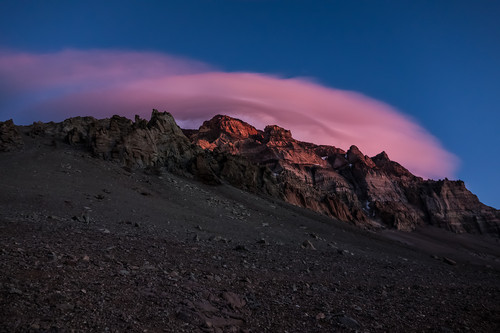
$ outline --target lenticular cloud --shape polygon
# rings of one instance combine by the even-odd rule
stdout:
[[[170,111],[182,127],[195,128],[203,121],[217,114],[225,114],[243,119],[261,129],[267,124],[276,124],[291,130],[294,137],[300,140],[335,146],[346,149],[352,144],[356,145],[366,154],[371,156],[385,150],[392,159],[399,162],[418,175],[431,178],[452,177],[457,159],[443,148],[436,139],[414,121],[388,105],[355,92],[328,88],[304,79],[288,79],[262,74],[218,71],[203,63],[156,53],[93,50],[89,51],[66,50],[58,53],[40,54],[9,52],[0,52],[0,121],[13,118],[16,123],[25,124],[35,121],[59,121],[69,117],[89,115],[102,118],[117,114],[131,118],[136,114],[148,118],[152,108]]]

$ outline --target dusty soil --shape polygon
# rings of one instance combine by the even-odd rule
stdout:
[[[24,151],[0,154],[0,332],[121,331],[147,332],[500,332],[500,247],[497,239],[481,236],[457,235],[429,227],[410,234],[391,231],[372,233],[278,201],[246,193],[229,186],[209,186],[161,171],[126,170],[116,163],[94,159],[81,149],[63,145],[56,148],[48,142],[28,138]]]

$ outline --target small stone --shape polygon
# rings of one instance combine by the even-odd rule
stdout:
[[[70,311],[74,309],[74,305],[69,303],[61,303],[63,304],[58,304],[56,307],[61,310],[64,311]]]
[[[450,265],[456,265],[457,263],[453,260],[446,257],[443,257],[443,262],[444,262]]]
[[[243,252],[248,252],[249,250],[243,245],[238,245],[232,250]]]
[[[360,324],[354,319],[348,316],[343,315],[345,316],[341,317],[340,317],[338,321],[343,325],[349,328],[355,329],[360,327]]]
[[[53,260],[53,262],[58,260],[58,257],[56,253],[55,252],[51,252],[47,254],[47,257],[51,259],[52,262]]]
[[[82,213],[82,216],[83,222],[87,223],[91,223],[90,222],[89,210],[86,210],[86,211]]]
[[[315,250],[316,250],[316,249],[312,243],[308,240],[305,240],[302,244],[302,248],[306,249]]]
[[[259,244],[265,245],[269,245],[269,244],[266,239],[263,238],[258,241],[256,242]]]
[[[241,280],[242,281],[246,283],[252,283],[252,281],[247,277],[246,277]]]
[[[91,261],[90,260],[90,257],[88,255],[84,255],[82,258],[82,261],[87,262]]]
[[[11,294],[22,295],[23,293],[22,291],[16,288],[12,287],[11,289],[10,287],[9,293]]]
[[[131,273],[127,270],[120,270],[119,272],[120,274],[125,276],[130,274]]]
[[[324,318],[326,317],[324,313],[321,312],[317,314],[315,318],[316,318],[316,320],[326,319]]]

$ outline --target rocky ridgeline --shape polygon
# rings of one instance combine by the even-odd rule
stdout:
[[[372,158],[365,155],[354,145],[347,151],[331,146],[317,145],[293,139],[291,132],[278,126],[267,126],[263,132],[242,121],[219,115],[206,122],[197,130],[180,130],[170,113],[154,111],[149,121],[136,117],[134,121],[118,116],[100,120],[90,117],[71,118],[59,123],[36,123],[20,130],[10,121],[0,123],[0,152],[23,149],[22,131],[28,135],[52,140],[53,145],[63,141],[71,145],[82,147],[101,159],[118,161],[128,168],[147,168],[153,171],[157,168],[165,168],[171,172],[189,177],[193,177],[210,184],[218,184],[224,181],[243,189],[276,197],[295,205],[303,207],[367,228],[377,228],[386,227],[409,231],[420,225],[432,224],[459,233],[480,233],[500,236],[500,212],[479,202],[476,196],[466,189],[463,181],[425,180],[412,174],[398,163],[391,161],[385,151]]]
[[[280,196],[289,203],[304,207],[365,227],[386,227],[410,231],[421,225],[431,224],[459,233],[467,232],[500,235],[500,211],[482,204],[475,195],[468,191],[462,181],[438,180],[425,180],[412,174],[400,164],[390,160],[387,154],[383,152],[372,158],[365,155],[354,145],[347,152],[336,147],[312,144],[293,139],[291,132],[278,126],[268,126],[262,131],[257,130],[252,126],[242,121],[226,116],[219,115],[201,125],[200,130],[186,132],[193,143],[215,152],[243,156],[256,164],[269,168],[277,180]]]
[[[276,181],[270,171],[264,166],[259,166],[242,157],[228,154],[220,154],[205,150],[194,144],[187,138],[169,113],[153,110],[152,115],[149,121],[136,116],[134,121],[124,117],[115,116],[105,119],[96,119],[92,117],[76,117],[67,119],[59,123],[51,122],[47,123],[37,122],[30,126],[20,127],[15,126],[12,121],[0,122],[0,151],[12,151],[22,149],[23,143],[22,132],[29,136],[48,142],[56,147],[62,142],[88,151],[94,156],[102,159],[122,163],[125,168],[141,168],[153,172],[165,169],[170,172],[187,177],[194,178],[209,184],[219,184],[223,181],[228,182],[243,189],[279,197]]]

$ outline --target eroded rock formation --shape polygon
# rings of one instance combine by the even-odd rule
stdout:
[[[283,199],[293,204],[304,207],[365,227],[387,227],[410,231],[421,225],[432,224],[458,233],[467,232],[500,235],[500,212],[479,202],[476,196],[466,189],[463,181],[438,180],[425,180],[412,174],[398,163],[390,160],[387,154],[383,152],[373,157],[366,156],[354,145],[347,151],[331,146],[320,146],[295,140],[289,131],[278,126],[268,126],[261,132],[245,122],[225,116],[219,115],[204,123],[198,131],[187,132],[192,142],[204,148],[217,152],[222,152],[245,157],[259,165],[265,166],[271,170],[277,179],[280,194]]]
[[[154,111],[149,121],[136,117],[134,121],[118,116],[99,120],[92,117],[77,117],[68,119],[60,123],[35,123],[23,130],[29,136],[50,138],[55,143],[62,141],[89,150],[94,156],[106,160],[114,160],[129,168],[164,168],[171,172],[189,177],[194,177],[206,183],[215,184],[226,182],[245,190],[269,195],[286,201],[365,228],[393,228],[410,231],[418,226],[431,224],[455,232],[483,233],[500,236],[500,212],[479,202],[476,196],[466,189],[463,181],[438,180],[425,180],[412,174],[400,164],[390,160],[387,154],[383,152],[373,157],[366,156],[354,145],[347,151],[334,147],[303,142],[293,139],[291,132],[276,125],[268,126],[262,131],[240,120],[220,115],[206,122],[197,130],[180,130],[170,113]],[[19,149],[23,144],[22,136],[11,120],[0,124],[0,151]]]

